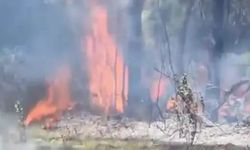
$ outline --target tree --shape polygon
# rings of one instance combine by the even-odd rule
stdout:
[[[224,51],[224,45],[223,30],[224,16],[224,5],[226,1],[227,0],[214,0],[213,3],[213,11],[214,25],[212,33],[215,41],[215,44],[211,52],[211,60],[212,66],[211,64],[212,70],[212,79],[215,85],[218,89],[216,95],[216,97],[219,101],[220,99],[220,60]],[[216,109],[216,115],[212,117],[216,120],[218,119],[218,109]]]
[[[180,48],[179,49],[180,53],[178,54],[182,55],[179,57],[181,57],[180,61],[177,61],[178,71],[179,74],[183,74],[185,70],[184,65],[184,58],[183,54],[185,53],[185,49],[187,33],[189,22],[192,12],[192,8],[194,4],[195,1],[193,0],[191,0],[187,2],[186,14],[183,16],[185,16],[184,19],[183,24],[180,30],[179,39]]]
[[[148,92],[145,87],[142,86],[142,82],[143,82],[141,78],[142,77],[143,55],[143,47],[142,32],[142,28],[141,17],[143,8],[144,0],[132,0],[129,2],[131,2],[128,7],[128,34],[127,38],[128,42],[127,53],[127,58],[129,77],[128,102],[128,106],[127,108],[128,114],[138,118],[141,119],[141,117],[149,116],[151,115],[147,115],[148,110],[151,110],[147,108],[150,107],[150,102],[148,96]],[[143,110],[143,113],[141,111],[139,110]]]

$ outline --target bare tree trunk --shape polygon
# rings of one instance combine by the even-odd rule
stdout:
[[[212,80],[217,88],[218,88],[216,95],[216,97],[218,100],[219,102],[220,98],[220,60],[224,51],[224,42],[223,33],[224,13],[224,5],[226,1],[227,0],[214,0],[213,2],[214,6],[213,15],[214,20],[213,37],[215,41],[215,44],[212,50],[211,55],[211,60],[212,66],[211,64],[212,70]],[[213,117],[214,121],[217,121],[218,119],[218,108],[217,108]]]
[[[142,75],[143,57],[144,59],[143,52],[142,30],[141,20],[141,16],[143,8],[144,0],[131,0],[131,2],[128,9],[128,19],[129,17],[128,24],[128,38],[127,58],[128,66],[128,73],[129,79],[128,88],[129,86],[128,93],[128,102],[127,111],[128,115],[141,119],[151,115],[147,115],[147,111],[149,111],[148,106],[150,106],[150,101],[148,97],[148,92],[145,87],[142,86],[142,78],[141,80]]]
[[[180,53],[179,54],[181,58],[181,59],[178,60],[180,61],[177,61],[178,71],[179,74],[183,74],[185,72],[184,67],[184,56],[183,54],[185,53],[186,37],[187,32],[188,28],[189,21],[192,13],[192,8],[194,4],[195,1],[194,0],[190,0],[190,2],[188,2],[187,10],[185,15],[185,19],[182,27],[180,32],[179,39],[180,48],[179,51]]]

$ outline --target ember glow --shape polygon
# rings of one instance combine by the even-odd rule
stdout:
[[[169,100],[166,101],[166,106],[167,110],[172,111],[175,109],[176,109],[177,103],[174,97],[170,97]]]
[[[28,114],[24,122],[25,125],[29,125],[31,122],[36,121],[41,121],[42,119],[51,120],[55,121],[55,120],[59,119],[59,118],[64,111],[71,109],[74,105],[74,104],[71,99],[69,88],[69,84],[71,77],[71,75],[70,68],[66,65],[58,69],[54,76],[48,81],[47,96],[40,100],[38,102],[31,110]]]
[[[85,37],[83,42],[84,44],[82,51],[83,55],[86,60],[87,64],[87,70],[89,86],[89,90],[91,94],[90,98],[93,105],[97,107],[107,114],[114,109],[119,112],[123,112],[125,103],[127,98],[128,86],[128,71],[123,59],[117,46],[108,31],[108,16],[106,8],[104,6],[98,5],[97,1],[95,1],[89,5],[91,5],[91,25],[90,30],[87,36]]]

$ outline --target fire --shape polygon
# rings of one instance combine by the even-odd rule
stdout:
[[[89,85],[89,90],[91,94],[91,99],[92,103],[106,113],[109,113],[113,108],[120,113],[124,111],[125,100],[127,99],[127,95],[128,71],[127,67],[124,63],[123,59],[114,41],[108,31],[108,16],[107,11],[104,6],[99,5],[96,0],[91,4],[91,27],[89,33],[85,38],[83,44],[84,42],[83,54],[86,59],[87,65],[87,70]]]
[[[176,109],[177,103],[175,98],[173,97],[169,97],[171,98],[167,100],[166,105],[167,110],[172,111],[175,109]]]
[[[152,83],[150,91],[150,94],[152,101],[156,101],[158,97],[161,97],[164,93],[166,89],[165,88],[166,84],[166,80],[164,79],[159,80],[159,78],[158,78],[156,79],[152,82]]]
[[[48,83],[47,96],[40,100],[38,102],[31,110],[28,114],[24,122],[25,125],[29,125],[31,122],[36,121],[40,121],[45,118],[48,117],[52,117],[47,120],[52,120],[54,121],[59,118],[62,113],[67,110],[73,107],[74,104],[71,99],[69,88],[69,83],[71,76],[70,68],[67,66],[63,66],[63,67],[59,69],[53,77],[52,80],[48,81]]]
[[[95,3],[98,1],[94,1],[91,5],[91,18],[92,18],[90,31],[84,39],[84,47],[82,51],[84,58],[84,62],[86,59],[88,80],[89,86],[89,90],[91,94],[90,98],[93,105],[99,107],[105,114],[110,113],[113,109],[117,112],[123,112],[126,104],[128,89],[128,69],[123,60],[122,56],[119,51],[114,41],[108,31],[107,12],[106,8]],[[48,82],[47,95],[38,102],[30,111],[24,121],[24,125],[28,125],[34,121],[39,121],[43,120],[45,125],[49,124],[49,125],[59,119],[64,111],[66,111],[74,106],[74,103],[72,102],[69,87],[69,83],[71,79],[71,72],[69,66],[65,65],[60,68],[57,71],[54,75]]]

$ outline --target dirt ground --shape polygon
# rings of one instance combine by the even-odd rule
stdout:
[[[118,119],[116,118],[111,118],[107,120],[100,116],[91,115],[87,113],[80,113],[73,116],[65,116],[53,129],[47,130],[42,129],[41,124],[34,124],[27,127],[24,132],[17,126],[17,118],[14,116],[3,115],[1,118],[0,146],[0,150],[17,149],[21,146],[28,150],[50,149],[52,147],[57,146],[57,150],[92,149],[151,149],[172,149],[181,150],[187,148],[188,143],[186,138],[179,138],[178,128],[178,124],[174,117],[167,119],[165,123],[161,122],[154,122],[149,125],[149,123],[136,121],[123,117]],[[242,149],[247,148],[250,144],[250,128],[241,124],[219,124],[209,127],[203,126],[201,130],[196,134],[195,138],[194,145],[191,149],[199,149],[203,146],[203,149]],[[24,135],[25,137],[25,141],[20,142],[20,137]]]

